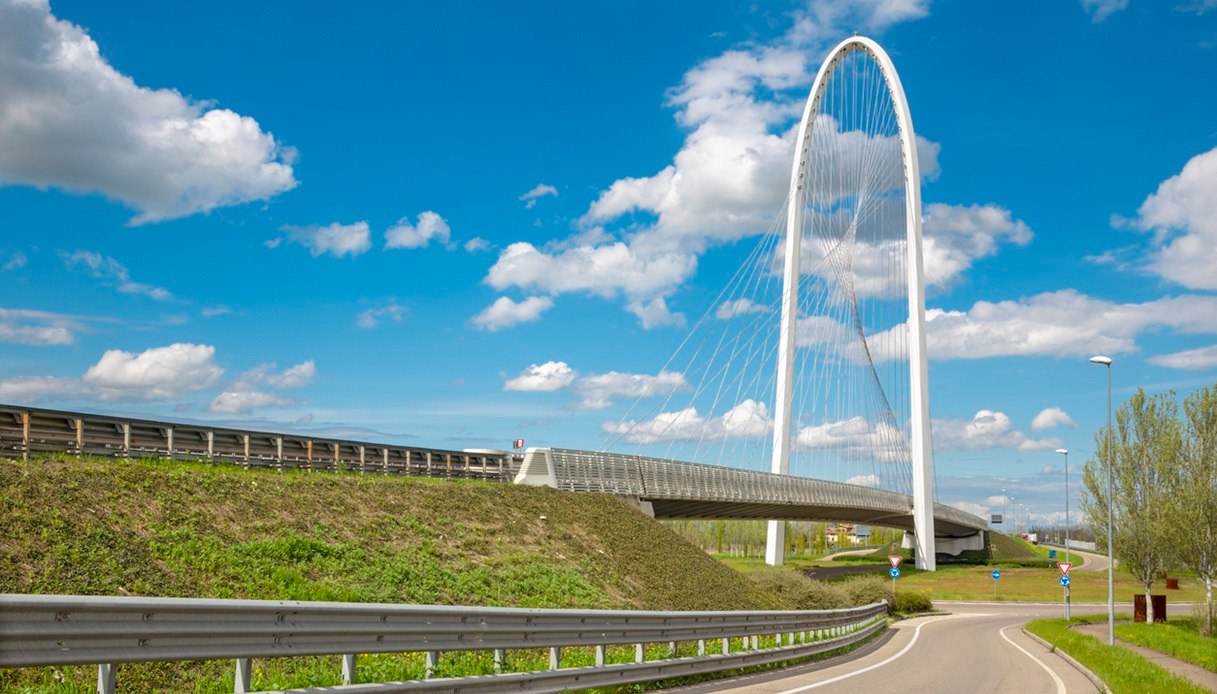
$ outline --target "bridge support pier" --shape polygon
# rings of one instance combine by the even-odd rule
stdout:
[[[766,564],[773,566],[780,566],[784,564],[784,557],[786,546],[786,525],[785,521],[779,520],[768,520],[768,527],[766,549]]]

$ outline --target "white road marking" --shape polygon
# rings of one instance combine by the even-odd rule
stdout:
[[[934,622],[957,617],[992,616],[987,614],[978,613],[972,614],[950,615],[932,618],[921,623],[915,628],[912,640],[899,652],[879,663],[874,664],[858,670],[847,673],[819,682],[783,691],[779,694],[793,694],[806,691],[837,682],[877,669],[885,666],[906,654],[916,643],[923,627]]]
[[[1066,694],[1066,689],[1064,683],[1058,675],[1045,663],[1036,657],[1031,653],[1017,644],[1005,634],[1006,629],[1016,625],[1009,625],[999,630],[999,635],[1005,640],[1031,659],[1048,673],[1052,678],[1056,685],[1057,694]]]

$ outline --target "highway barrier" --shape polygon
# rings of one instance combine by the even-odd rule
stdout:
[[[0,667],[98,665],[98,692],[113,694],[119,681],[120,663],[228,659],[235,660],[234,692],[248,692],[251,685],[251,658],[342,654],[342,684],[356,685],[358,654],[424,652],[428,675],[447,651],[493,651],[497,670],[507,649],[549,649],[549,670],[367,684],[366,691],[559,691],[651,681],[797,659],[854,644],[886,626],[886,603],[839,610],[739,612],[671,612],[461,607],[350,603],[0,594]],[[697,642],[697,655],[646,661],[643,644],[666,643],[672,656],[681,642]],[[561,650],[570,647],[589,647],[595,650],[594,666],[562,668]],[[605,646],[636,644],[634,663],[605,664]],[[741,639],[746,648],[729,649],[732,639]],[[358,685],[340,687],[342,692],[365,691]],[[707,642],[717,641],[722,647],[708,649]],[[760,637],[773,645],[760,648]]]

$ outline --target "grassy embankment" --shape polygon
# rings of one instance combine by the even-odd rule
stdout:
[[[1116,637],[1168,655],[1217,673],[1217,638],[1201,636],[1197,618],[1171,617],[1167,623],[1125,623],[1116,625]],[[1096,617],[1089,621],[1097,621]]]
[[[1109,646],[1101,640],[1068,628],[1068,621],[1061,619],[1042,619],[1029,622],[1026,628],[1077,660],[1097,675],[1115,694],[1152,692],[1156,694],[1193,693],[1206,691],[1184,679],[1174,675],[1134,653],[1120,646]]]
[[[781,606],[779,598],[685,542],[658,523],[608,497],[502,484],[296,472],[279,473],[178,462],[54,459],[0,462],[0,592],[350,601],[543,607],[667,609],[767,609]],[[232,691],[231,662],[120,666],[123,688],[141,691]],[[255,660],[255,688],[283,688],[339,683],[338,658]],[[0,671],[0,691],[90,691],[97,673],[91,666]],[[361,680],[421,677],[421,655],[361,657]],[[441,658],[439,675],[488,671],[487,655]],[[508,655],[519,668],[546,667],[544,653],[514,652]],[[564,662],[574,665],[593,654],[564,649]],[[609,659],[632,660],[633,647],[623,647]]]

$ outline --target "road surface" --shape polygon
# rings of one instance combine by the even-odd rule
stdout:
[[[946,613],[904,620],[893,625],[884,636],[863,649],[864,654],[851,660],[834,660],[672,690],[689,694],[708,692],[730,692],[768,694],[911,691],[968,694],[986,692],[1018,694],[1040,692],[1060,694],[1097,691],[1093,683],[1056,653],[1052,653],[1023,633],[1021,626],[1034,617],[1062,617],[1059,604],[971,603],[942,602],[935,605]],[[1102,605],[1073,605],[1074,614],[1101,612],[1106,609]]]
[[[1071,557],[1082,556],[1085,561],[1079,565],[1075,565],[1072,570],[1091,572],[1105,572],[1107,568],[1108,563],[1106,555],[1070,548],[1069,551]],[[1056,560],[1063,561],[1065,557],[1065,549],[1052,545],[1045,545],[1058,549]]]

